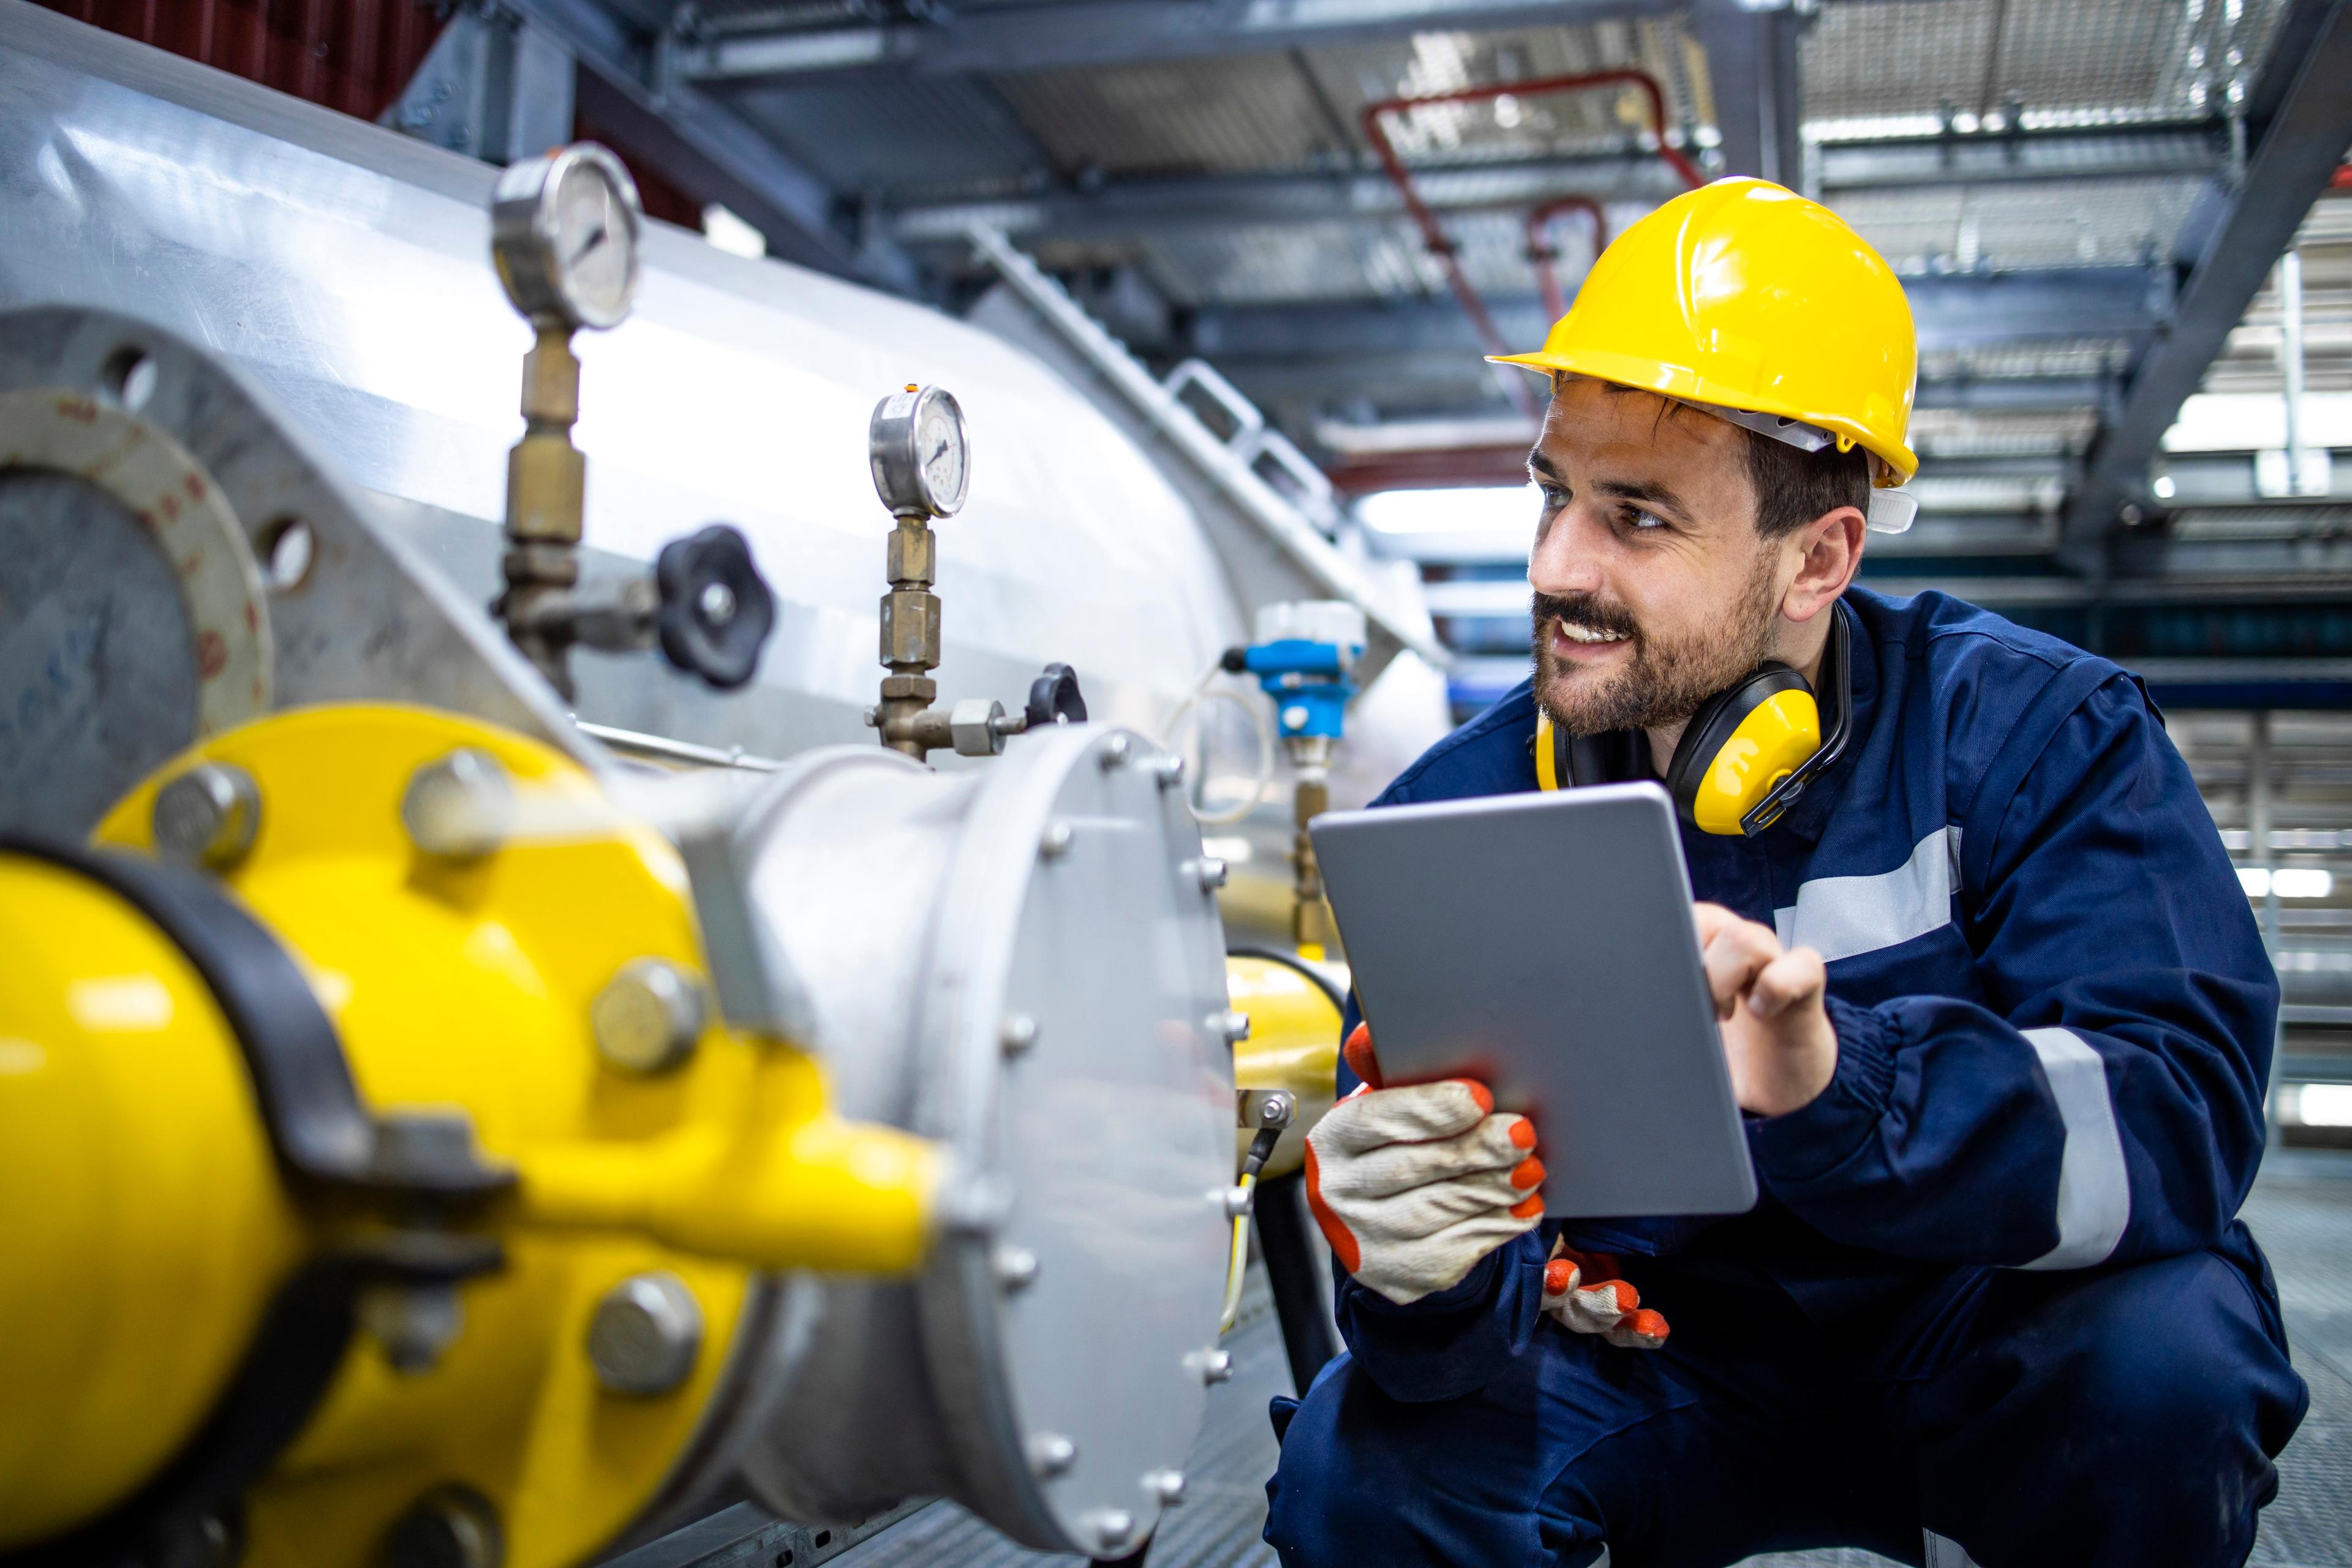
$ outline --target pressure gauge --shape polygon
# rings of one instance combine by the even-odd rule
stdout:
[[[877,493],[895,516],[917,512],[935,517],[951,516],[963,505],[969,483],[969,442],[960,408],[953,396],[940,387],[909,387],[883,398],[875,410],[869,430],[869,462]]]
[[[638,283],[641,208],[635,183],[617,157],[601,146],[583,142],[515,164],[505,170],[493,191],[492,248],[499,275],[516,308],[537,323],[604,329],[617,325],[627,314]]]

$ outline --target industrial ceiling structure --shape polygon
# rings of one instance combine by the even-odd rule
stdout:
[[[2352,20],[2336,0],[1827,0],[1814,5],[1735,0],[499,0],[474,14],[577,59],[580,115],[695,199],[722,204],[761,230],[773,253],[962,309],[994,276],[973,253],[976,230],[1009,237],[1151,367],[1206,360],[1349,493],[1514,484],[1530,426],[1524,401],[1479,356],[1538,341],[1549,318],[1543,273],[1570,294],[1602,239],[1696,177],[1756,173],[1812,193],[1842,212],[1904,275],[1922,331],[1920,526],[1874,551],[1873,576],[1946,584],[2127,660],[2179,699],[2252,702],[2283,679],[2300,703],[2352,701],[2352,560],[2335,541],[2352,518],[2352,463],[2306,461],[2282,484],[2261,442],[2167,453],[2164,439],[2198,391],[2284,398],[2277,262],[2301,235],[2301,341],[2308,445],[2352,440],[2328,426],[2352,364],[2352,203],[2330,200],[2352,130]],[[1424,506],[1439,525],[1374,532],[1371,542],[1425,563],[1465,708],[1516,679],[1525,527],[1481,528]]]
[[[2352,17],[2342,0],[474,0],[426,9],[453,20],[384,121],[493,162],[578,125],[618,144],[646,182],[656,212],[693,222],[713,203],[758,229],[770,253],[964,311],[998,278],[985,245],[1009,240],[1156,374],[1194,360],[1222,374],[1348,498],[1412,488],[1444,493],[1382,513],[1369,547],[1423,563],[1465,710],[1514,682],[1523,666],[1525,520],[1460,491],[1517,484],[1531,425],[1528,396],[1480,357],[1536,342],[1604,239],[1695,179],[1748,172],[1802,188],[1842,212],[1903,273],[1921,331],[1919,526],[1874,546],[1867,574],[1894,586],[1944,585],[2136,666],[2175,704],[2352,705]],[[352,38],[417,31],[405,0],[367,0],[344,25]],[[101,22],[100,0],[51,0]]]

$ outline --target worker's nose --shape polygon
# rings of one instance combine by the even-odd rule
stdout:
[[[1589,534],[1572,504],[1552,518],[1550,526],[1541,531],[1531,552],[1527,576],[1531,585],[1537,592],[1559,596],[1595,593],[1601,584],[1598,553],[1591,548]]]

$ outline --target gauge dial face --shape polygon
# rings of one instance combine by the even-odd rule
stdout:
[[[555,270],[558,283],[584,323],[617,319],[626,311],[634,288],[634,216],[608,173],[594,162],[569,162],[561,171],[556,190],[551,193]]]
[[[637,285],[640,210],[634,184],[617,157],[593,143],[580,143],[511,165],[500,177],[492,195],[492,250],[499,275],[516,308],[540,326],[608,329],[625,320]]]
[[[960,506],[964,495],[967,461],[967,444],[958,405],[943,395],[922,399],[914,426],[916,458],[923,485],[938,511],[951,512]]]

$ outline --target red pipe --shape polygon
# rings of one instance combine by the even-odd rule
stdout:
[[[1570,195],[1554,198],[1530,210],[1526,221],[1527,256],[1533,265],[1548,312],[1555,321],[1567,313],[1568,305],[1554,264],[1559,253],[1551,242],[1548,226],[1558,216],[1573,210],[1587,215],[1592,228],[1592,254],[1597,258],[1609,243],[1606,215],[1599,201],[1588,195]]]
[[[1432,253],[1444,268],[1453,292],[1492,353],[1507,355],[1511,347],[1503,342],[1484,302],[1459,265],[1457,248],[1416,190],[1410,173],[1394,150],[1381,120],[1388,113],[1430,105],[1487,100],[1505,96],[1521,97],[1614,86],[1633,86],[1641,89],[1647,100],[1658,153],[1694,188],[1705,183],[1703,174],[1680,151],[1667,144],[1664,93],[1655,78],[1643,70],[1622,68],[1585,74],[1474,87],[1429,96],[1390,99],[1367,105],[1361,115],[1362,129]],[[1525,412],[1534,413],[1534,399],[1516,377],[1509,383],[1514,399]]]

